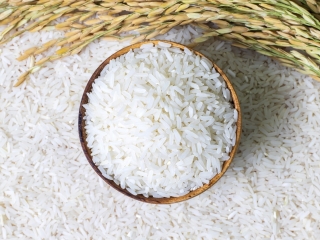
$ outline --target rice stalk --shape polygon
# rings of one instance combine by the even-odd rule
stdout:
[[[130,35],[134,42],[153,38],[160,34],[164,34],[177,25],[193,24],[203,29],[205,34],[194,40],[194,44],[205,41],[215,36],[234,41],[235,45],[253,49],[263,54],[277,59],[287,66],[292,66],[305,73],[313,76],[318,79],[320,75],[319,69],[320,37],[319,4],[313,0],[262,0],[256,1],[250,0],[246,1],[238,0],[182,0],[156,1],[124,0],[103,0],[99,1],[93,0],[86,1],[64,0],[50,0],[20,1],[15,1],[0,2],[0,25],[8,25],[0,34],[1,44],[5,43],[27,31],[32,32],[47,29],[67,30],[64,38],[50,41],[42,46],[38,47],[32,52],[26,52],[17,59],[21,60],[42,53],[52,47],[61,46],[56,55],[50,56],[35,64],[38,67],[50,61],[79,52],[95,39],[101,38],[117,40],[124,39],[117,34],[133,30],[141,35]],[[64,22],[60,23],[53,22],[61,17],[65,17]],[[21,84],[28,74],[18,80]],[[294,50],[286,50],[287,46]],[[35,72],[34,68],[28,72]]]

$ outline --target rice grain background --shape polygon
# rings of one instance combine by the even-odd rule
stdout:
[[[27,63],[14,60],[26,49],[57,37],[61,33],[41,32],[42,33],[25,34],[0,48],[0,229],[0,239],[278,239],[318,239],[320,233],[320,84],[310,78],[284,67],[270,59],[250,51],[237,49],[224,42],[213,40],[196,48],[211,58],[225,71],[237,90],[243,112],[243,133],[239,150],[233,163],[223,178],[207,192],[189,201],[171,205],[153,205],[141,203],[124,196],[107,186],[90,167],[82,152],[78,139],[77,116],[80,99],[84,88],[92,73],[105,58],[129,43],[97,41],[81,53],[47,65],[18,88],[12,87],[19,75],[33,62],[30,58]],[[197,35],[197,31],[189,26],[171,31],[161,38],[186,44]]]

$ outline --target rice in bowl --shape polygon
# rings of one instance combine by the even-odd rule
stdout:
[[[230,158],[229,154],[236,143],[236,137],[238,113],[233,104],[231,94],[225,82],[212,66],[211,62],[207,59],[195,54],[187,48],[179,49],[166,42],[160,42],[157,44],[147,43],[112,60],[105,67],[98,78],[93,82],[91,90],[88,94],[88,103],[84,105],[86,112],[85,119],[86,139],[87,145],[91,150],[92,160],[98,167],[103,176],[111,180],[134,195],[141,194],[146,197],[164,198],[182,196],[208,183],[217,174],[221,171],[222,163]]]

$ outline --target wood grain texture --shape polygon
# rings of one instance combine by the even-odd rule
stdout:
[[[86,86],[82,97],[79,110],[78,123],[79,136],[81,145],[85,155],[89,163],[97,174],[108,184],[115,189],[129,197],[143,202],[155,204],[170,204],[179,202],[187,200],[192,198],[202,193],[207,190],[212,186],[222,177],[229,167],[233,160],[240,142],[240,138],[241,132],[242,121],[240,105],[238,98],[234,89],[231,83],[227,77],[219,67],[209,59],[202,54],[192,49],[188,48],[191,51],[197,55],[207,58],[213,65],[217,72],[219,72],[222,77],[226,83],[231,93],[231,94],[235,108],[238,112],[238,116],[236,136],[236,143],[231,152],[229,160],[225,161],[222,168],[221,172],[212,178],[208,184],[205,184],[201,187],[184,195],[179,197],[161,198],[145,197],[141,194],[136,196],[132,194],[125,189],[123,189],[113,181],[108,179],[103,176],[97,167],[92,160],[91,154],[91,150],[87,146],[86,138],[87,136],[85,129],[85,119],[84,121],[85,111],[83,105],[88,103],[88,98],[87,93],[91,91],[94,80],[99,77],[102,70],[111,60],[129,52],[132,49],[138,48],[142,45],[147,43],[151,43],[158,44],[159,41],[155,40],[156,41],[147,41],[134,44],[130,46],[124,48],[115,53],[105,60],[96,70],[93,74]],[[183,50],[186,46],[173,42],[165,41],[160,41],[170,43],[174,47],[179,48]]]

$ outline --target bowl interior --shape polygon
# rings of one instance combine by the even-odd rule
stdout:
[[[129,192],[125,189],[123,189],[113,181],[106,178],[102,175],[100,171],[97,167],[92,160],[90,147],[88,149],[86,140],[87,136],[85,128],[85,122],[84,118],[85,114],[85,109],[83,105],[88,103],[88,98],[87,93],[91,91],[94,80],[99,77],[101,72],[104,68],[111,60],[129,52],[132,49],[138,48],[142,45],[148,43],[153,43],[157,45],[159,41],[149,41],[137,43],[130,46],[124,48],[115,53],[105,60],[96,70],[93,74],[86,86],[82,97],[79,110],[78,123],[78,127],[80,140],[82,148],[87,159],[90,164],[97,174],[107,183],[115,189],[131,198],[144,202],[156,204],[168,204],[180,202],[194,197],[200,194],[208,189],[218,181],[223,175],[227,170],[233,160],[236,152],[239,145],[241,132],[241,125],[242,121],[241,116],[241,111],[239,101],[235,91],[231,83],[227,77],[217,65],[207,58],[212,64],[215,69],[222,77],[226,83],[228,88],[230,91],[235,109],[238,111],[238,115],[236,135],[236,143],[231,152],[230,153],[230,158],[224,162],[220,173],[215,176],[210,180],[208,184],[205,184],[201,187],[195,190],[191,191],[185,195],[178,197],[163,198],[159,198],[149,197],[147,198],[140,194],[134,195]],[[160,41],[170,43],[174,47],[179,48],[183,50],[186,46],[177,43],[166,41]],[[201,56],[206,58],[204,55],[192,49],[188,48],[191,51],[197,55]]]

